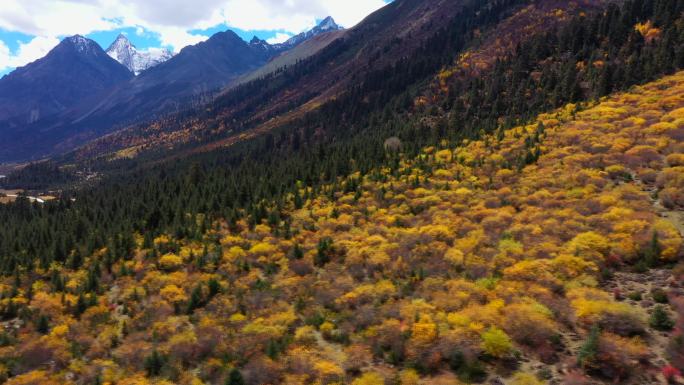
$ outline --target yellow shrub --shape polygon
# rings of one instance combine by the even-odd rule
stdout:
[[[256,244],[250,248],[249,252],[254,255],[267,255],[275,253],[277,250],[277,248],[269,243],[262,242]]]
[[[187,300],[187,296],[184,290],[173,284],[164,287],[160,291],[160,295],[166,300],[171,303],[176,303],[183,302]]]
[[[530,373],[518,372],[511,379],[509,383],[511,385],[544,385],[545,383],[536,378],[537,377]]]
[[[183,260],[178,255],[172,254],[166,254],[159,259],[159,265],[163,270],[172,271],[177,269],[183,264]]]
[[[334,381],[341,378],[344,374],[343,369],[335,363],[331,361],[325,360],[321,360],[314,363],[314,368],[318,373],[319,377],[320,377],[326,381]]]
[[[450,162],[452,158],[452,154],[450,150],[441,150],[435,154],[435,157],[438,161],[443,162]]]
[[[503,330],[493,327],[481,334],[482,342],[482,347],[486,353],[494,357],[499,358],[505,357],[511,352],[513,347],[510,339],[506,333]]]
[[[418,322],[415,322],[412,327],[412,340],[420,344],[426,344],[431,342],[437,338],[437,326],[432,320],[429,316],[423,315]]]
[[[19,375],[8,380],[5,384],[8,385],[58,385],[59,383],[49,377],[46,371],[40,370],[36,370],[23,374]]]
[[[400,381],[400,385],[418,385],[420,380],[420,378],[418,374],[415,370],[411,369],[404,369],[399,375]]]
[[[578,235],[565,246],[568,252],[590,260],[599,260],[610,251],[610,243],[605,237],[595,232],[589,231]]]
[[[671,154],[666,157],[666,161],[669,166],[671,167],[684,166],[684,154],[678,153],[674,153],[676,154]]]
[[[667,122],[660,122],[652,125],[647,129],[647,132],[655,134],[661,134],[666,133],[670,131],[676,130],[677,128],[674,124]]]
[[[352,382],[352,385],[384,385],[385,383],[383,377],[378,374],[374,372],[367,372],[360,377],[356,379]]]
[[[458,267],[462,266],[464,262],[464,255],[462,251],[456,248],[450,248],[445,254],[444,258],[447,261],[452,265]]]

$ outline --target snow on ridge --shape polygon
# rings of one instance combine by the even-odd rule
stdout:
[[[163,63],[175,55],[170,50],[163,48],[151,48],[144,50],[138,50],[128,39],[125,35],[120,34],[117,38],[107,50],[108,55],[126,67],[137,76],[143,71]]]
[[[344,29],[336,23],[332,17],[328,16],[320,22],[317,26],[310,30],[294,36],[283,43],[274,45],[279,48],[291,48],[313,37],[326,32],[340,30]]]
[[[87,51],[91,48],[93,44],[97,44],[91,40],[84,37],[80,35],[75,35],[66,39],[70,42],[70,43],[74,45],[79,52],[83,52]]]
[[[325,31],[330,30],[336,30],[340,29],[340,26],[336,24],[336,23],[332,17],[329,16],[323,20],[318,26],[320,29]]]

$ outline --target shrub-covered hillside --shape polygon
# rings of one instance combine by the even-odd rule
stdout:
[[[8,188],[56,188],[54,184],[69,184],[60,201],[40,207],[21,204],[0,206],[0,221],[13,224],[0,227],[0,273],[8,274],[37,265],[47,268],[52,262],[65,262],[73,251],[79,254],[76,262],[107,244],[113,251],[111,261],[129,254],[133,243],[130,234],[137,232],[152,238],[169,231],[179,238],[199,236],[217,218],[225,218],[232,223],[244,217],[254,224],[271,215],[281,216],[279,201],[302,181],[315,189],[358,170],[364,173],[387,165],[382,143],[391,136],[401,138],[403,152],[412,159],[426,146],[435,146],[445,139],[453,143],[522,124],[538,114],[587,99],[596,98],[674,73],[677,68],[684,68],[684,0],[632,0],[602,11],[597,8],[583,16],[583,7],[569,9],[557,25],[552,23],[558,13],[554,3],[545,8],[524,8],[498,24],[493,14],[472,9],[473,20],[456,17],[448,34],[440,33],[416,56],[422,60],[403,60],[400,67],[383,67],[341,96],[285,126],[265,130],[255,129],[219,142],[209,142],[209,148],[194,154],[154,146],[156,155],[114,160],[89,158],[81,163],[38,164],[8,175],[1,184]],[[492,52],[494,67],[478,67],[480,74],[448,70],[453,62],[456,68],[467,68],[455,58],[462,52],[477,58]],[[489,28],[483,29],[484,44],[452,45],[449,41],[480,33],[471,29],[483,25],[474,19],[490,20]],[[548,30],[537,25],[530,32],[520,27],[536,16],[553,26]],[[202,123],[198,129],[206,135],[213,130],[203,125],[220,116],[209,111],[206,116],[192,118]],[[486,7],[487,2],[472,1],[502,17],[520,7]],[[506,50],[517,43],[506,36],[526,36],[514,51]],[[268,210],[261,203],[276,200],[276,205]],[[495,0],[497,4],[517,3],[517,0]],[[504,37],[498,43],[490,38],[498,34]],[[190,220],[202,213],[203,221]],[[629,68],[630,76],[619,70]]]
[[[71,255],[66,263],[3,279],[1,307],[6,321],[0,339],[0,361],[7,384],[397,384],[456,384],[502,378],[509,384],[539,384],[554,379],[570,384],[597,382],[655,383],[684,370],[684,346],[676,313],[682,302],[668,285],[644,294],[607,291],[617,273],[645,278],[677,263],[683,248],[677,209],[684,204],[684,72],[587,106],[569,105],[523,126],[483,136],[481,140],[426,148],[418,157],[409,159],[393,151],[396,140],[387,140],[389,167],[347,177],[315,191],[303,185],[282,204],[283,215],[264,215],[262,223],[213,223],[199,240],[179,240],[171,233],[154,239],[131,233],[133,251],[127,259],[111,260],[112,251],[104,248],[91,255]],[[676,266],[669,286],[679,286],[681,268]]]

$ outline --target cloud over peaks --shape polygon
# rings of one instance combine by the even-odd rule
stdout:
[[[370,13],[385,5],[386,0],[161,0],[3,0],[0,12],[0,69],[22,65],[40,57],[56,45],[59,38],[76,34],[86,35],[98,31],[107,31],[130,27],[157,34],[163,45],[172,47],[176,52],[186,46],[206,40],[208,36],[191,32],[219,26],[233,27],[248,31],[254,30],[279,32],[274,41],[302,32],[314,26],[316,21],[328,16],[333,16],[339,24],[347,28],[353,26]],[[16,52],[9,52],[7,41],[2,42],[2,30],[18,32],[34,37],[32,41],[20,45]]]

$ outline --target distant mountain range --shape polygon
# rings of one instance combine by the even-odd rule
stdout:
[[[74,36],[64,40],[43,58],[16,70],[0,79],[0,130],[5,133],[28,126],[47,117],[64,111],[82,100],[133,78],[132,74],[109,56],[93,41],[81,36]]]
[[[68,37],[45,57],[16,70],[0,80],[0,162],[29,160],[66,151],[82,143],[136,122],[158,118],[165,113],[179,111],[210,100],[211,96],[249,72],[256,71],[274,58],[315,36],[342,29],[329,16],[310,31],[296,36],[281,44],[272,45],[255,37],[249,44],[232,31],[219,32],[204,42],[185,48],[175,56],[168,50],[152,51],[140,51],[123,35],[118,36],[106,52],[95,42],[81,36]]]
[[[277,49],[288,49],[298,45],[307,40],[315,36],[325,33],[335,31],[342,30],[343,28],[337,24],[332,17],[327,17],[318,24],[318,25],[311,30],[294,36],[283,43],[273,45]]]
[[[259,136],[267,136],[277,142],[281,140],[304,146],[302,137],[308,143],[316,141],[327,125],[327,131],[363,130],[367,123],[351,123],[352,119],[373,108],[395,108],[386,103],[407,83],[425,80],[434,68],[443,66],[442,58],[425,56],[425,51],[449,53],[444,30],[452,23],[459,23],[458,14],[471,12],[464,2],[449,0],[396,0],[372,14],[350,29],[319,34],[288,50],[271,56],[267,63],[227,83],[220,93],[204,103],[199,99],[191,110],[186,102],[177,114],[167,114],[154,121],[128,125],[88,143],[62,158],[71,162],[86,159],[108,160],[134,157],[144,163],[156,158],[181,158],[199,153],[225,149]],[[258,39],[253,39],[249,46],[262,52],[278,49]],[[139,79],[176,61],[179,55],[170,61],[143,73]],[[412,96],[406,95],[401,102],[402,107],[413,104]],[[465,38],[454,32],[454,43]]]
[[[149,49],[145,51],[138,50],[129,40],[125,35],[120,34],[117,38],[106,51],[108,55],[123,65],[136,75],[140,74],[141,72],[164,62],[175,56],[173,52],[167,49]]]

